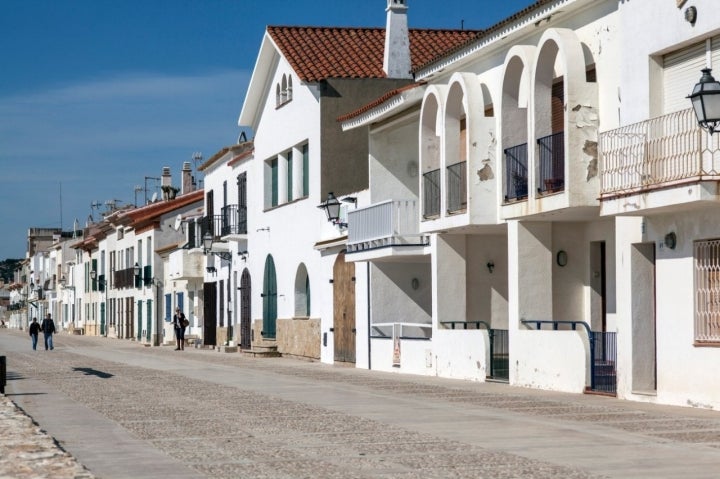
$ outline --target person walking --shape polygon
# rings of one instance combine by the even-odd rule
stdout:
[[[29,333],[31,337],[32,343],[32,350],[36,350],[38,340],[38,336],[40,331],[40,325],[37,321],[37,318],[34,317],[30,325],[29,329]]]
[[[41,324],[41,328],[44,334],[45,350],[53,350],[54,348],[53,341],[52,337],[56,330],[54,322],[51,317],[50,313],[47,313],[46,317]]]
[[[188,324],[188,322],[183,312],[182,312],[179,307],[175,309],[175,314],[173,318],[173,324],[177,345],[176,350],[184,350],[184,335],[185,329]]]

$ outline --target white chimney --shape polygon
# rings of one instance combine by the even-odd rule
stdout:
[[[384,63],[383,68],[388,78],[412,78],[411,71],[410,45],[407,18],[407,0],[387,0],[387,6],[386,10],[387,14],[385,39],[384,54]]]
[[[181,194],[185,194],[193,191],[193,187],[192,172],[190,162],[184,162],[183,164],[182,173]]]
[[[171,176],[170,167],[163,167],[162,171],[161,180],[161,186],[171,186],[172,184],[172,180]]]

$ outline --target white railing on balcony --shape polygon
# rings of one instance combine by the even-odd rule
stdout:
[[[416,200],[389,200],[348,212],[348,239],[347,243],[348,253],[389,246],[406,245],[428,245],[428,237],[419,233],[419,214]]]
[[[692,109],[691,108],[599,134],[600,177],[601,181],[601,196],[606,198],[622,194],[633,193],[690,181],[709,180],[720,180],[720,135],[713,136],[708,134],[698,126],[696,118]]]

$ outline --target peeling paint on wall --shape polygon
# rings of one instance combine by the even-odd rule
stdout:
[[[494,173],[490,164],[485,164],[485,166],[476,172],[480,181],[485,181],[494,179]],[[490,160],[486,160],[484,161],[488,161]]]
[[[594,108],[588,105],[583,105],[577,104],[572,110],[577,113],[576,118],[575,124],[577,128],[596,127],[599,121],[597,113],[594,110]]]
[[[583,153],[591,157],[591,159],[588,164],[587,171],[587,175],[586,180],[588,181],[598,175],[598,145],[597,141],[586,140],[583,148]]]

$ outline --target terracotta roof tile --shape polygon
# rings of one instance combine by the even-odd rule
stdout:
[[[382,78],[386,76],[383,70],[385,29],[381,28],[313,27],[296,27],[268,26],[267,32],[303,82],[315,82],[329,78]],[[483,31],[471,30],[446,30],[410,29],[411,62],[413,70],[443,53],[476,38]]]

